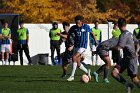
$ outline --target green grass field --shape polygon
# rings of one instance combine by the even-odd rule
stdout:
[[[60,78],[62,70],[60,66],[0,66],[0,93],[125,93],[125,87],[121,85],[121,84],[117,82],[110,76],[110,84],[105,84],[101,81],[103,81],[103,75],[100,75],[99,82],[100,83],[96,83],[92,76],[92,80],[89,83],[85,84],[80,82],[80,76],[84,73],[78,69],[77,68],[75,80],[72,82],[67,82],[66,79],[67,79],[69,75],[65,78],[64,79]],[[140,88],[139,90],[136,86],[131,93],[140,93]],[[89,67],[87,68],[91,68],[92,71],[96,70],[98,67],[87,66]],[[127,76],[126,71],[123,75],[129,80],[131,80]],[[69,67],[69,72],[67,73],[70,73],[70,69]],[[139,70],[139,75],[140,73],[140,68]],[[140,76],[139,77],[140,79]]]

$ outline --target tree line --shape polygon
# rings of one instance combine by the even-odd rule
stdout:
[[[79,14],[83,15],[85,19],[84,21],[87,23],[92,23],[96,20],[97,20],[101,23],[106,23],[109,21],[118,21],[116,20],[120,17],[123,17],[127,19],[128,23],[138,23],[136,22],[140,21],[140,14],[139,16],[140,10],[140,0],[0,0],[0,13],[9,13],[20,14],[20,18],[26,22],[29,23],[49,23],[53,21],[59,21],[57,22],[67,21],[71,23],[75,22],[74,21],[74,17]]]

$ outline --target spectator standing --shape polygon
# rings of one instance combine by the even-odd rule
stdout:
[[[24,51],[26,56],[29,62],[28,64],[31,65],[32,63],[31,58],[29,52],[29,45],[28,47],[29,41],[29,30],[28,29],[24,27],[24,23],[22,20],[20,23],[20,27],[17,31],[18,37],[18,47],[20,58],[20,64],[23,65],[23,49]]]
[[[0,31],[0,38],[2,39],[1,43],[1,47],[2,59],[2,65],[6,65],[7,61],[8,63],[10,49],[10,45],[11,31],[9,27],[8,29],[8,22],[6,21],[4,21],[3,26],[4,26]],[[6,52],[6,57],[4,57],[4,55]]]
[[[56,49],[58,61],[59,64],[60,62],[60,38],[59,33],[60,35],[61,31],[58,27],[58,23],[57,22],[53,22],[52,25],[52,29],[50,29],[49,35],[50,39],[50,43],[51,55],[51,60],[53,65],[57,65],[56,64],[54,60],[54,55],[55,49]]]

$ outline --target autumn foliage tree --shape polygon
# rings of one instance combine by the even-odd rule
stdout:
[[[138,15],[140,12],[140,0],[1,0],[2,6],[0,10],[0,13],[13,13],[20,14],[20,18],[30,23],[50,23],[50,22],[55,20],[59,22],[66,21],[73,23],[74,22],[73,18],[78,14],[84,15],[85,19],[84,21],[88,23],[92,23],[96,20],[98,20],[103,23],[107,23],[108,20],[113,20],[118,21],[116,20],[120,17],[124,17],[131,23],[135,23],[138,21],[140,21],[140,15]]]

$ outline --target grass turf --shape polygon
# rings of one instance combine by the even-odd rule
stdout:
[[[71,82],[67,82],[66,80],[69,76],[68,74],[66,78],[60,78],[62,71],[61,67],[59,66],[0,66],[0,93],[59,93],[57,92],[62,93],[125,93],[125,87],[116,81],[110,76],[109,78],[110,80],[110,84],[105,84],[101,81],[103,81],[103,77],[102,73],[99,77],[99,83],[96,83],[93,78],[93,76],[92,75],[92,79],[89,83],[85,84],[81,82],[80,81],[80,76],[84,73],[78,69],[77,69],[76,73],[75,80]],[[138,89],[135,85],[135,87],[132,92],[133,93],[140,93],[140,89]],[[87,68],[91,68],[92,71],[95,71],[98,67],[87,66],[89,67]],[[124,75],[126,79],[130,81],[129,77],[127,76],[126,72],[122,75]],[[69,67],[68,73],[70,73],[70,69]],[[140,74],[140,70],[139,68],[139,72]],[[140,79],[140,76],[139,77]]]

